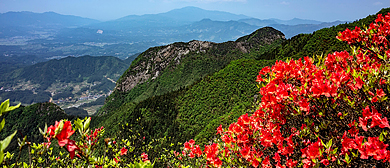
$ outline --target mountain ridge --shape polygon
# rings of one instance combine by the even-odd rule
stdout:
[[[142,17],[147,18],[153,20],[153,18],[159,17],[159,15],[168,19],[180,21],[189,22],[199,21],[206,18],[213,20],[220,21],[224,21],[237,20],[246,18],[250,18],[249,16],[241,15],[234,14],[229,12],[219,11],[207,10],[200,8],[192,6],[188,6],[186,7],[170,10],[171,11],[155,14],[133,15],[131,15],[125,16],[115,20],[121,21],[128,20],[134,20],[138,19]],[[192,17],[188,17],[188,13],[193,13]]]
[[[88,18],[78,16],[70,15],[63,15],[58,13],[52,12],[37,13],[28,11],[23,11],[19,12],[11,12],[1,13],[0,16],[0,23],[4,26],[26,26],[34,28],[34,26],[38,27],[47,25],[48,26],[70,27],[71,26],[81,26],[94,23],[100,22],[100,21]]]
[[[215,43],[195,40],[187,43],[180,42],[171,44],[165,46],[153,47],[142,53],[135,59],[127,70],[126,70],[118,81],[112,94],[106,100],[105,105],[98,115],[106,112],[116,107],[122,103],[111,103],[113,98],[117,102],[129,101],[134,100],[139,101],[153,95],[158,95],[181,88],[194,82],[207,74],[213,73],[227,65],[230,61],[241,58],[243,54],[253,52],[259,52],[267,46],[273,43],[277,43],[284,40],[284,36],[281,32],[270,27],[266,27],[258,30],[249,35],[245,36],[235,41],[230,41],[222,43]],[[192,73],[196,74],[189,80],[187,76],[182,75],[186,73]],[[175,82],[175,87],[167,87]],[[161,82],[160,79],[168,79]]]

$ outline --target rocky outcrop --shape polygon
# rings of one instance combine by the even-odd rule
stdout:
[[[206,53],[212,49],[217,50],[234,50],[238,50],[244,53],[249,53],[254,48],[271,44],[277,40],[285,39],[283,33],[270,27],[266,27],[258,30],[249,35],[240,38],[234,42],[218,43],[194,40],[187,43],[180,42],[158,47],[151,48],[139,55],[117,83],[114,91],[126,92],[132,89],[139,84],[146,82],[150,79],[153,80],[163,73],[166,68],[175,68],[181,61],[184,58],[191,53]],[[227,45],[228,49],[225,49]]]
[[[136,85],[144,82],[151,78],[152,80],[158,77],[164,69],[166,69],[169,65],[173,68],[180,63],[183,58],[191,52],[202,53],[206,53],[209,48],[213,47],[216,43],[209,42],[203,41],[197,41],[196,40],[186,43],[174,43],[166,46],[150,48],[139,56],[134,62],[136,62],[136,64],[133,63],[130,67],[125,73],[125,77],[116,85],[115,90],[126,92],[130,90],[136,86]]]

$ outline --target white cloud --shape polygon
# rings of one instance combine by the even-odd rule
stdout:
[[[279,4],[285,5],[289,5],[291,3],[284,1],[283,1]]]
[[[381,2],[376,2],[372,5],[378,6],[384,4]]]

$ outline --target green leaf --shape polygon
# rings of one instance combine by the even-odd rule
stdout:
[[[84,121],[79,119],[79,117],[75,122],[74,120],[75,128],[80,132],[78,133],[83,134],[84,129],[82,128],[84,128],[82,122]]]
[[[28,167],[27,163],[23,162],[23,166],[24,168],[28,168],[29,166]]]
[[[349,157],[347,153],[345,156],[345,160],[347,163],[348,164],[351,162]]]
[[[45,124],[44,133],[46,134],[48,129],[47,124],[46,122]]]
[[[2,151],[0,151],[0,163],[3,163],[4,156],[4,152]]]
[[[0,108],[0,115],[5,112],[6,112],[6,110],[9,106],[9,99],[5,100],[5,101],[1,103]]]
[[[26,144],[25,143],[27,139],[27,136],[26,135],[23,139],[22,144]]]
[[[321,144],[327,148],[325,143],[321,140]]]
[[[377,55],[380,59],[384,60],[384,57],[382,55],[378,54]]]
[[[3,118],[2,122],[0,124],[0,131],[4,128],[5,124],[5,119]]]
[[[84,130],[87,130],[89,127],[91,119],[91,117],[87,117],[89,118],[84,122]]]
[[[15,109],[20,107],[21,103],[19,103],[19,104],[15,106],[11,106],[6,109],[6,112],[11,111]]]
[[[326,148],[330,148],[332,145],[332,139],[330,139],[330,142],[329,140],[326,146]]]
[[[353,152],[351,152],[353,156],[353,157],[357,157],[358,156],[356,152],[356,154]]]
[[[2,114],[3,113],[14,110],[15,109],[19,107],[20,106],[20,102],[18,105],[14,106],[9,106],[9,99],[5,100],[5,101],[1,103],[0,108],[0,117]]]
[[[58,126],[55,130],[55,137],[57,135],[62,131],[64,124],[63,120],[61,120]]]
[[[0,150],[3,152],[4,151],[6,147],[8,147],[9,144],[14,136],[17,132],[16,130],[14,133],[10,135],[6,138],[0,142],[1,144],[1,149]]]
[[[339,148],[336,148],[333,150],[333,154],[336,154],[338,149]]]
[[[383,142],[384,136],[383,137],[383,132],[382,132],[379,137],[379,140]]]

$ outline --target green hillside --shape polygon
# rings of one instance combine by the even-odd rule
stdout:
[[[51,97],[54,100],[69,101],[70,96],[74,102],[78,98],[90,95],[96,95],[107,94],[115,87],[115,82],[128,67],[134,58],[132,57],[126,60],[122,60],[118,58],[105,56],[98,57],[86,56],[81,57],[68,57],[61,59],[55,59],[43,62],[17,69],[5,74],[1,74],[0,85],[4,89],[0,90],[0,100],[10,99],[11,102],[20,102],[23,104],[28,105],[34,103],[50,101]]]
[[[269,27],[258,30],[247,36],[240,38],[234,42],[216,43],[196,41],[192,41],[188,43],[175,43],[170,45],[151,48],[146,51],[136,58],[118,81],[113,93],[106,99],[106,103],[103,108],[99,113],[101,114],[110,112],[120,107],[123,103],[130,102],[138,102],[144,100],[149,97],[159,95],[185,87],[201,79],[205,76],[216,72],[228,65],[231,61],[244,58],[254,58],[255,53],[262,53],[275,46],[280,44],[284,40],[284,36],[281,32]]]
[[[102,78],[105,76],[115,79],[114,80],[118,79],[121,71],[123,72],[124,67],[129,67],[123,61],[115,57],[109,57],[103,56],[101,57],[84,56],[80,57],[67,57],[62,59],[56,60],[56,59],[26,67],[15,71],[9,75],[7,80],[9,83],[13,82],[17,82],[21,80],[30,81],[34,84],[39,84],[39,89],[44,90],[51,85],[56,82],[63,82],[67,83],[74,82],[81,82],[86,79],[93,78]]]
[[[108,135],[122,136],[127,137],[130,133],[123,132],[119,135],[115,135],[123,123],[129,123],[129,129],[141,131],[148,139],[155,138],[160,138],[166,136],[172,137],[177,142],[182,142],[195,137],[205,142],[215,134],[215,128],[222,124],[227,124],[238,118],[241,114],[252,111],[255,106],[254,102],[258,88],[256,86],[255,78],[261,68],[271,64],[275,61],[268,61],[249,59],[239,59],[231,63],[221,70],[196,82],[192,85],[163,95],[150,97],[138,103],[128,102],[109,114],[94,118],[92,121],[94,126],[104,125],[107,129]]]

